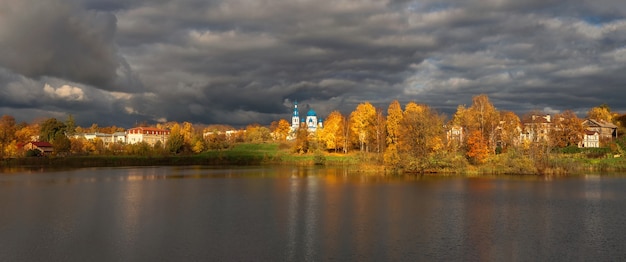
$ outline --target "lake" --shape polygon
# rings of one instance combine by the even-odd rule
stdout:
[[[620,261],[626,257],[626,175],[594,175],[560,178],[503,176],[471,178],[464,177],[416,176],[388,177],[348,172],[344,169],[308,167],[264,167],[221,169],[202,167],[131,167],[127,168],[96,168],[48,171],[42,170],[5,170],[0,176],[0,261],[592,261]]]

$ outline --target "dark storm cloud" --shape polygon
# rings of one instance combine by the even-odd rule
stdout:
[[[66,111],[84,115],[85,121],[108,119],[127,125],[140,121],[184,121],[241,125],[256,122],[264,124],[289,116],[291,103],[296,99],[305,107],[314,108],[322,117],[336,109],[348,114],[359,103],[367,101],[384,108],[395,98],[404,103],[413,100],[431,105],[443,112],[452,113],[459,104],[469,104],[473,95],[487,93],[498,108],[522,113],[534,109],[556,112],[568,109],[583,113],[590,107],[607,102],[614,110],[626,111],[623,88],[626,78],[622,73],[626,68],[626,4],[616,0],[586,1],[440,0],[406,1],[352,0],[291,1],[285,0],[246,1],[242,0],[212,1],[180,0],[175,1],[85,0],[49,3],[9,1],[2,6],[21,11],[19,16],[0,10],[0,47],[12,52],[0,54],[0,82],[3,86],[2,105],[6,108],[50,108],[56,112]],[[45,105],[35,103],[37,96],[43,96]]]
[[[117,79],[133,77],[125,70],[117,70],[124,65],[123,58],[118,55],[115,42],[116,18],[113,14],[86,10],[78,8],[74,1],[5,1],[0,4],[3,10],[0,19],[0,47],[3,51],[0,55],[0,65],[16,73],[30,78],[51,77],[56,77],[87,84],[110,90],[131,90],[137,86],[120,85],[129,83],[128,79]]]

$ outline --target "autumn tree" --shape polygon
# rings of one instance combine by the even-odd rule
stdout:
[[[339,111],[334,111],[329,114],[324,123],[324,128],[317,131],[319,138],[319,142],[323,144],[327,150],[334,150],[336,153],[338,149],[343,147],[343,141],[344,139],[343,134],[345,118]]]
[[[384,150],[386,143],[386,119],[384,115],[383,114],[382,110],[378,109],[376,109],[376,114],[373,129],[374,141],[373,141],[376,151],[376,153],[380,153]]]
[[[483,95],[474,96],[472,100],[473,101],[472,105],[468,110],[469,115],[467,121],[475,121],[478,126],[478,130],[484,137],[487,142],[488,148],[495,149],[496,145],[496,130],[499,124],[499,113],[490,101],[487,95],[481,94]],[[477,129],[468,129],[469,132],[475,131]]]
[[[484,163],[486,159],[489,154],[489,151],[486,139],[485,139],[483,134],[481,134],[480,130],[475,130],[468,134],[467,143],[467,155],[470,161],[476,164],[480,164]]]
[[[4,158],[6,156],[11,154],[6,151],[10,150],[10,146],[15,140],[15,133],[17,130],[15,119],[11,116],[7,115],[3,115],[0,119],[0,158]]]
[[[500,125],[498,128],[498,133],[497,133],[501,148],[505,150],[512,146],[519,144],[519,142],[521,131],[521,123],[520,119],[514,112],[508,111],[501,111],[500,114]]]
[[[567,110],[560,114],[556,114],[553,118],[552,125],[553,125],[549,132],[549,140],[552,145],[558,147],[576,146],[582,140],[582,136],[585,129],[582,124],[582,120],[578,118],[574,112],[570,110]]]
[[[387,111],[386,132],[387,135],[386,138],[387,147],[383,156],[383,161],[385,165],[395,168],[399,167],[400,161],[400,157],[397,146],[400,135],[400,126],[403,116],[403,112],[400,103],[395,99],[389,106]]]
[[[185,148],[191,148],[195,137],[196,136],[195,129],[191,123],[187,122],[183,122],[181,129],[181,134],[183,137],[184,144]]]
[[[398,150],[400,154],[408,156],[409,165],[422,171],[427,166],[426,158],[443,147],[443,139],[444,134],[442,117],[438,115],[436,111],[425,105],[419,105],[413,102],[411,102],[406,105],[398,131],[399,135],[398,140]]]
[[[284,119],[280,119],[279,121],[275,121],[271,123],[270,128],[271,132],[274,134],[273,138],[278,141],[285,141],[291,131],[291,125],[288,121]]]
[[[451,124],[461,127],[465,133],[471,132],[471,131],[480,129],[479,123],[476,118],[469,110],[465,105],[459,105],[451,121]]]
[[[400,121],[401,123],[403,112],[400,103],[395,99],[389,106],[387,112],[387,120],[386,124],[387,132],[387,140],[386,138],[387,145],[397,144],[399,135]]]
[[[369,145],[371,140],[375,139],[374,132],[374,128],[376,121],[376,110],[374,106],[369,102],[365,102],[358,105],[356,109],[350,115],[350,130],[359,146],[359,150],[369,152]]]
[[[62,132],[57,132],[54,136],[51,142],[53,146],[54,150],[56,154],[64,155],[70,152],[71,147],[71,143],[68,137]]]
[[[174,124],[170,130],[170,134],[168,138],[165,146],[166,148],[170,153],[177,154],[183,151],[184,141],[184,137],[182,133],[181,134],[181,129],[180,125],[176,124]]]
[[[607,104],[603,104],[599,106],[591,108],[588,112],[587,114],[587,118],[609,122],[613,122],[613,118],[614,118],[613,114],[611,110]]]
[[[309,134],[308,129],[303,127],[304,128],[298,128],[296,131],[295,136],[295,140],[292,148],[293,152],[298,153],[302,153],[300,154],[307,153],[309,150],[310,145],[309,140]]]
[[[266,127],[262,126],[258,124],[251,124],[246,127],[246,131],[244,135],[244,139],[246,142],[255,143],[259,143],[269,141],[271,138],[270,130]]]
[[[35,139],[40,133],[40,126],[39,124],[35,122],[36,123],[18,125],[15,134],[15,138],[17,141],[24,142],[31,141]]]

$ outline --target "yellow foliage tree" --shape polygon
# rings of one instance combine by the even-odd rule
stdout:
[[[322,142],[327,150],[332,150],[336,151],[343,146],[342,140],[344,139],[343,134],[345,118],[339,111],[332,111],[326,119],[324,123],[324,128],[318,131],[320,142]]]
[[[608,122],[613,122],[613,118],[614,118],[608,105],[604,104],[597,107],[594,107],[589,110],[587,114],[587,118],[598,120],[602,120]]]
[[[356,109],[351,113],[350,118],[350,130],[353,135],[353,139],[357,142],[361,151],[369,151],[369,140],[375,139],[374,130],[377,115],[375,107],[369,102],[365,102],[358,105]]]
[[[183,137],[183,139],[185,146],[189,147],[193,144],[192,143],[194,136],[195,130],[192,124],[188,122],[183,122],[183,124],[180,132]]]
[[[399,135],[400,121],[401,123],[403,112],[400,103],[395,99],[389,106],[387,112],[387,119],[386,123],[387,133],[387,145],[397,144]]]
[[[499,124],[499,113],[496,109],[491,103],[487,95],[481,94],[483,95],[474,96],[472,105],[469,109],[467,113],[471,114],[470,115],[468,121],[475,121],[478,125],[478,129],[484,137],[487,142],[488,149],[489,148],[495,149],[496,143],[495,138],[496,132],[495,132]],[[468,129],[470,133],[477,129]]]
[[[271,131],[272,131],[274,135],[274,139],[280,141],[284,141],[288,138],[287,137],[291,131],[291,127],[290,123],[286,120],[281,118],[278,122],[274,121],[271,125]]]
[[[419,105],[413,102],[409,102],[406,106],[399,129],[398,146],[398,151],[401,155],[405,155],[409,156],[409,160],[415,162],[412,168],[418,168],[422,170],[427,166],[426,159],[432,154],[443,147],[443,138],[444,134],[442,117],[437,114],[438,113],[425,105]]]
[[[7,115],[3,115],[0,119],[0,158],[7,156],[6,151],[11,143],[15,138],[15,133],[17,128],[15,123],[15,119],[11,116]]]
[[[514,113],[510,111],[502,111],[500,117],[500,126],[498,127],[498,131],[499,141],[501,141],[501,146],[503,151],[512,146],[518,145],[521,132],[521,125],[520,118]]]

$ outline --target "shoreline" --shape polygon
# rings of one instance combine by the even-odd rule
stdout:
[[[316,166],[345,167],[366,175],[376,173],[386,175],[456,175],[479,176],[508,175],[535,176],[573,176],[591,172],[601,174],[605,173],[626,172],[626,162],[622,159],[577,159],[555,158],[542,169],[534,169],[516,167],[503,164],[499,162],[477,166],[471,165],[455,168],[449,167],[425,169],[421,171],[415,171],[390,168],[380,164],[375,164],[365,160],[358,160],[356,156],[304,155],[264,155],[256,154],[242,155],[215,154],[211,155],[146,156],[77,156],[55,157],[31,157],[4,159],[0,160],[0,171],[12,169],[56,169],[102,167],[130,167],[153,166],[212,166],[216,167],[253,166]]]

